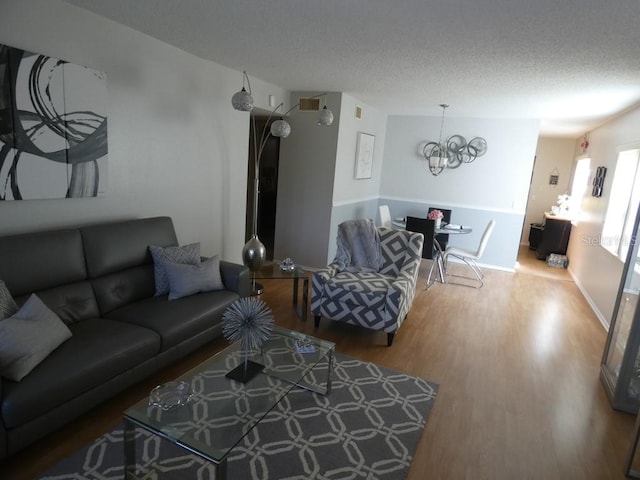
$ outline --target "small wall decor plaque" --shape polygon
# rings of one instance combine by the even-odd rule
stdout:
[[[592,196],[596,197],[600,197],[603,192],[603,185],[606,174],[607,168],[603,166],[599,166],[601,167],[597,167],[596,173],[594,177],[593,182]]]
[[[359,132],[358,134],[356,152],[355,179],[364,179],[372,177],[373,155],[374,149],[375,136],[367,133]]]
[[[553,185],[554,186],[558,185],[559,175],[559,170],[558,172],[557,168],[554,168],[549,177],[549,185]]]

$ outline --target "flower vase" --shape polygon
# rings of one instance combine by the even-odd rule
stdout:
[[[434,220],[435,224],[435,229],[439,229],[441,227],[441,223],[442,219],[440,218],[438,218]]]

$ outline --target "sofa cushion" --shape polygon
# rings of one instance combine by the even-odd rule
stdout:
[[[154,217],[149,218],[107,223],[80,228],[85,251],[87,268],[89,278],[94,278],[145,264],[151,264],[152,260],[148,245],[170,246],[178,244],[171,217]]]
[[[87,281],[83,281],[59,286],[51,289],[43,290],[37,292],[38,297],[52,310],[56,313],[65,324],[69,324],[86,319],[98,317],[98,309],[96,299],[91,284]],[[15,300],[20,300],[25,297],[21,297]]]
[[[0,321],[0,375],[5,378],[16,381],[20,381],[27,375],[54,350],[64,342],[71,337],[71,332],[55,313],[48,308],[36,295],[32,294],[25,304],[12,316]]]
[[[29,233],[4,237],[0,237],[0,278],[4,281],[14,297],[30,294],[45,289],[55,287],[62,284],[77,282],[86,279],[85,258],[80,232],[76,230],[58,230],[54,231]]]
[[[162,338],[161,350],[164,351],[188,339],[221,322],[222,315],[228,306],[240,297],[236,293],[225,290],[219,290],[186,297],[171,301],[165,296],[153,296],[108,312],[107,317],[111,319],[128,322],[153,330],[159,334]]]
[[[148,246],[154,262],[154,277],[155,281],[156,295],[165,295],[169,293],[169,281],[166,270],[166,263],[173,263],[195,265],[200,263],[200,243],[195,243],[182,246],[162,247],[155,245]]]
[[[205,261],[194,265],[188,265],[169,262],[165,263],[165,269],[168,279],[170,288],[168,299],[173,300],[198,293],[224,289],[225,288],[221,278],[219,257],[217,255]]]
[[[3,281],[0,281],[0,320],[4,319],[12,315],[18,311],[18,307],[13,297]]]
[[[2,387],[3,396],[2,417],[6,427],[13,428],[33,420],[46,412],[128,370],[151,358],[159,352],[160,340],[157,334],[150,330],[126,323],[103,319],[90,319],[70,325],[73,336],[58,348],[19,383],[3,380]]]
[[[101,316],[115,309],[123,306],[154,295],[155,290],[153,270],[153,265],[148,264],[113,273],[96,279],[91,280],[98,304],[99,309]]]

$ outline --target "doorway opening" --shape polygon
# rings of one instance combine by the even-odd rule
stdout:
[[[268,136],[259,163],[259,189],[257,215],[257,235],[266,247],[266,260],[273,260],[276,219],[277,195],[280,143],[280,138],[269,134],[270,123],[276,119],[269,120],[269,114],[252,113],[253,118],[250,123],[249,138],[249,153],[247,165],[248,171],[245,234],[245,242],[251,237],[253,220],[254,190],[255,175],[254,164],[255,159],[254,146],[254,126],[256,131],[256,137],[259,144],[262,133],[266,130]]]

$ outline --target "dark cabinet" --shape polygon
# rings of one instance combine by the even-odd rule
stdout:
[[[552,215],[545,212],[545,221],[540,240],[536,250],[536,257],[539,259],[546,259],[548,255],[554,253],[564,255],[566,254],[571,231],[571,220],[567,218]]]
[[[532,250],[536,250],[539,246],[543,231],[544,225],[539,223],[530,223],[529,244],[529,248]]]

